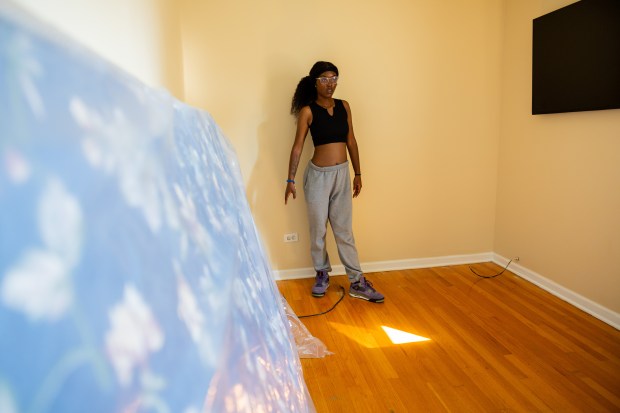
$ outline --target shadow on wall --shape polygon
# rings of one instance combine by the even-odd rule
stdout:
[[[246,188],[246,192],[254,218],[264,241],[273,269],[308,267],[312,267],[309,254],[308,227],[303,189],[303,173],[313,151],[310,135],[306,140],[296,176],[297,199],[290,197],[287,205],[283,204],[290,154],[296,130],[296,120],[290,113],[291,99],[298,81],[305,72],[288,63],[289,58],[281,57],[268,59],[272,67],[268,72],[269,76],[265,83],[263,97],[264,121],[258,126],[257,133],[258,145],[256,161]],[[284,234],[293,232],[299,233],[299,242],[284,244],[283,239]],[[305,258],[299,258],[301,253]]]

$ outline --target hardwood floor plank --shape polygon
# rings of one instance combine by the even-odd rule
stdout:
[[[387,298],[384,304],[374,304],[348,297],[348,279],[344,276],[331,277],[329,290],[325,297],[317,299],[310,296],[313,279],[278,281],[278,287],[297,315],[313,314],[328,310],[341,296],[343,286],[345,297],[334,310],[324,315],[301,319],[311,333],[323,342],[334,354],[320,359],[302,359],[304,377],[318,412],[568,412],[620,412],[620,332],[508,271],[496,278],[482,279],[473,274],[467,265],[374,273],[366,275]],[[393,344],[382,326],[425,337],[429,340],[404,344]],[[476,271],[486,274],[497,273],[501,268],[491,262],[474,265]]]

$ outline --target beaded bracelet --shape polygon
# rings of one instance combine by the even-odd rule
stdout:
[[[291,183],[295,184],[295,180],[291,179],[287,179],[286,181],[287,183]]]

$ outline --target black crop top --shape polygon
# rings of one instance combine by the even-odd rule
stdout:
[[[331,143],[342,142],[346,143],[349,130],[347,112],[342,100],[334,99],[333,116],[324,108],[313,102],[309,105],[312,113],[312,122],[310,126],[310,130],[315,147],[321,145]]]

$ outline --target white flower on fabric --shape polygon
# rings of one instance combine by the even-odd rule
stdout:
[[[112,308],[109,313],[111,327],[105,335],[106,352],[114,368],[120,383],[124,388],[132,384],[134,368],[144,365],[148,360],[149,354],[160,350],[164,343],[164,336],[148,305],[144,301],[134,286],[126,285],[124,291],[123,300]]]
[[[218,356],[220,353],[217,349],[219,345],[219,336],[213,334],[209,334],[205,329],[206,317],[199,307],[197,298],[194,292],[182,274],[179,265],[175,261],[174,265],[177,276],[178,299],[179,301],[177,311],[179,318],[184,322],[197,349],[201,360],[207,366],[214,367],[218,362]],[[218,291],[214,294],[218,295],[220,300],[224,301],[227,295]],[[220,308],[209,304],[209,309],[217,313]],[[212,291],[216,291],[217,289],[213,287]]]
[[[168,188],[163,188],[162,194],[163,196],[163,212],[167,223],[169,227],[174,230],[178,230],[180,227],[180,218],[178,214],[177,207],[173,197]]]
[[[79,201],[67,191],[61,181],[52,178],[49,182],[44,191],[38,207],[38,223],[40,234],[45,245],[48,249],[57,253],[66,263],[68,267],[73,267],[78,260],[82,242],[82,235],[83,217]]]
[[[232,284],[228,282],[224,283],[226,290],[223,290],[223,285],[219,283],[216,274],[225,272],[226,268],[223,267],[229,263],[218,262],[218,260],[211,260],[208,264],[203,266],[203,272],[198,281],[198,285],[201,297],[205,298],[207,307],[216,314],[225,309],[231,305],[229,297],[229,293],[228,289]]]
[[[17,75],[17,80],[22,93],[34,115],[41,120],[45,115],[45,108],[42,99],[35,82],[36,79],[42,76],[43,72],[43,68],[37,59],[35,50],[32,45],[31,40],[28,36],[20,33],[15,36],[9,44],[14,49],[10,50],[16,55],[14,61],[16,67],[14,68]]]
[[[101,148],[94,139],[90,138],[86,138],[82,140],[82,150],[85,156],[87,161],[92,165],[96,167],[100,167],[103,162],[103,156]]]
[[[120,186],[121,191],[127,203],[131,206],[141,209],[145,219],[150,228],[154,233],[158,232],[161,227],[162,221],[162,211],[163,206],[160,197],[160,193],[159,186],[165,186],[156,184],[158,177],[158,167],[156,162],[148,157],[145,153],[137,154],[131,162],[121,164],[117,170],[119,174]]]
[[[209,234],[203,226],[198,218],[196,208],[194,203],[190,196],[186,195],[178,184],[174,184],[174,189],[180,204],[179,213],[183,227],[186,232],[194,243],[196,245],[204,251],[207,252],[212,250],[214,242]]]
[[[69,193],[59,179],[50,179],[44,189],[38,205],[37,222],[44,248],[38,248],[25,251],[14,265],[8,269],[0,285],[0,298],[7,307],[23,312],[32,320],[45,320],[54,321],[60,319],[70,307],[73,301],[73,287],[71,281],[71,272],[79,260],[82,242],[82,212],[77,199]]]
[[[69,110],[75,122],[83,129],[84,135],[81,142],[82,150],[87,161],[94,167],[118,178],[119,188],[127,204],[142,211],[145,220],[153,233],[157,233],[162,226],[166,195],[166,179],[164,171],[150,150],[153,140],[166,134],[172,123],[171,114],[152,104],[145,103],[147,114],[157,113],[157,121],[149,121],[146,129],[140,124],[141,120],[136,120],[127,117],[121,108],[114,108],[104,114],[88,105],[78,97],[71,97],[69,104]]]
[[[73,300],[72,286],[68,275],[69,271],[64,260],[54,252],[38,250],[31,250],[22,256],[18,263],[7,272],[3,280],[1,288],[1,300],[7,307],[24,312],[32,321],[43,320],[53,321],[61,318],[70,306]]]
[[[3,162],[4,162],[4,166],[10,181],[14,184],[23,184],[29,179],[31,172],[31,167],[28,161],[18,152],[9,148],[5,152]]]
[[[205,317],[198,305],[196,298],[187,282],[183,276],[179,274],[177,278],[178,307],[177,312],[179,317],[185,324],[189,331],[193,341],[199,343],[201,339],[203,331],[203,326],[205,321]]]
[[[104,160],[103,150],[101,144],[90,134],[102,129],[104,127],[104,123],[100,116],[96,112],[89,109],[81,99],[74,97],[69,101],[69,111],[76,122],[81,127],[87,132],[87,136],[82,141],[82,149],[87,160],[93,167],[102,168]]]
[[[75,120],[80,126],[88,131],[97,130],[103,126],[103,121],[96,111],[91,111],[81,99],[77,97],[72,97],[69,102],[69,111]]]
[[[10,390],[7,385],[0,381],[0,412],[5,413],[19,413],[15,403],[14,398]]]

